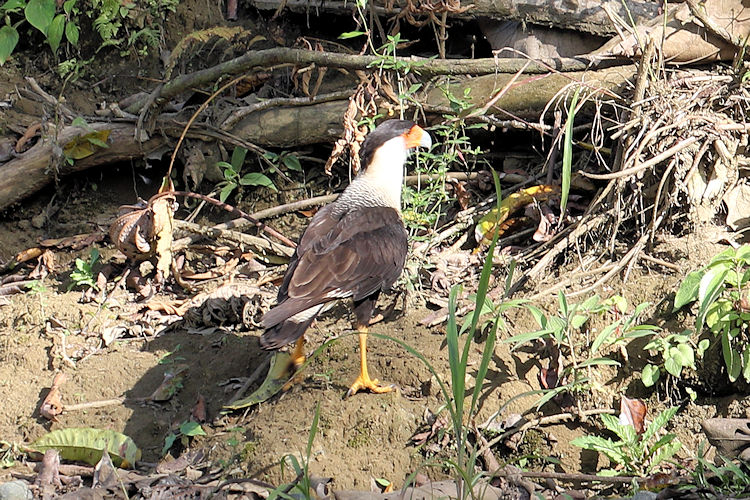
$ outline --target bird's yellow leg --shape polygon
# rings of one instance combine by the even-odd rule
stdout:
[[[377,379],[371,379],[368,373],[366,354],[367,352],[367,342],[368,326],[364,325],[358,325],[357,330],[359,331],[360,363],[361,371],[358,377],[348,390],[346,397],[350,397],[357,392],[364,389],[376,393],[385,393],[394,390],[395,386],[391,385],[384,386],[380,385]]]
[[[294,374],[304,363],[306,359],[304,348],[304,334],[296,342],[291,355],[289,370]],[[284,384],[282,390],[287,391],[296,383],[300,382],[303,379],[301,374],[295,377],[294,377]]]

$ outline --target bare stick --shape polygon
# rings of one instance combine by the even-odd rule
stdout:
[[[119,405],[124,403],[128,399],[124,397],[114,398],[112,399],[95,401],[70,405],[65,405],[64,408],[65,411],[74,411],[85,410],[95,408],[99,408]]]

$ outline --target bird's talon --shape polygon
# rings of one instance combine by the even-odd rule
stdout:
[[[385,385],[381,385],[377,379],[364,379],[360,376],[351,386],[347,392],[345,397],[347,398],[352,396],[362,390],[367,390],[373,393],[380,394],[393,391],[396,387],[394,384]]]

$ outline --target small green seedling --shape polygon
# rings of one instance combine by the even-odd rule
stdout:
[[[94,267],[99,260],[100,256],[98,249],[92,248],[90,252],[90,257],[88,261],[78,258],[75,260],[75,270],[71,273],[70,277],[72,281],[68,288],[68,291],[75,287],[89,287],[98,290],[98,288],[94,271]]]
[[[585,449],[599,452],[607,456],[614,468],[600,470],[599,475],[610,477],[619,475],[638,476],[642,477],[650,475],[658,471],[663,462],[667,461],[682,447],[675,434],[669,433],[659,437],[658,432],[665,427],[678,410],[677,406],[662,411],[648,426],[642,434],[638,434],[632,425],[621,423],[618,418],[612,415],[604,414],[600,416],[605,427],[617,436],[617,440],[595,436],[583,436],[572,440],[571,444]]]

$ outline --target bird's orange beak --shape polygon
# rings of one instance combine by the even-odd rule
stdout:
[[[432,141],[430,135],[423,129],[417,125],[415,125],[405,134],[406,144],[407,148],[411,149],[420,146],[428,149],[432,146]]]

